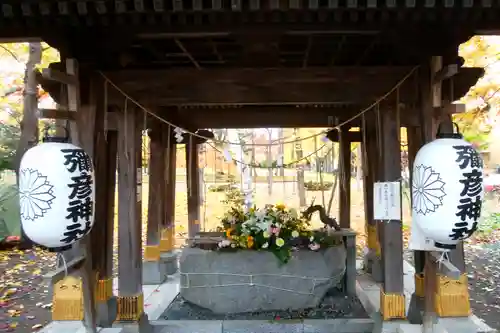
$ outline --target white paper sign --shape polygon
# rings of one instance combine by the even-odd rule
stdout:
[[[223,152],[225,160],[225,161],[229,163],[230,162],[232,161],[232,157],[230,152],[226,149],[225,148]]]
[[[374,220],[401,220],[401,199],[400,182],[375,182],[374,185]]]
[[[283,156],[282,154],[278,154],[277,159],[276,157],[277,163],[277,167],[279,168],[283,167]]]
[[[425,235],[418,226],[417,224],[413,223],[411,227],[411,232],[408,247],[409,250],[424,251],[434,251],[447,252],[450,250],[434,247],[434,241]]]

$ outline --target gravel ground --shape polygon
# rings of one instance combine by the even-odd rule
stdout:
[[[51,320],[50,302],[47,298],[47,289],[41,285],[41,275],[53,268],[55,261],[53,255],[42,251],[28,250],[24,251],[0,251],[0,333],[7,332],[27,333],[36,331]],[[500,274],[500,242],[493,242],[489,244],[480,244],[466,245],[466,260],[468,265],[471,305],[475,314],[486,322],[490,326],[496,329],[500,329],[500,288],[499,284]],[[338,296],[330,298],[330,305],[326,304],[321,308],[301,313],[276,312],[255,314],[251,317],[257,319],[283,317],[284,319],[301,317],[314,318],[333,318],[353,316],[366,316],[358,301],[354,299],[346,299]],[[192,310],[188,304],[182,304],[179,297],[165,314],[163,318],[181,318],[192,319],[196,315],[206,319],[214,314],[205,313],[199,309]],[[236,315],[233,319],[243,318]]]
[[[325,319],[348,318],[369,318],[357,297],[350,297],[344,296],[335,290],[331,290],[317,308],[304,310],[291,310],[269,311],[222,315],[215,314],[211,311],[192,304],[184,300],[179,296],[176,297],[170,306],[162,316],[162,319],[183,320],[250,320],[309,319]]]
[[[500,280],[500,242],[496,242],[491,244],[473,245],[469,245],[466,250],[466,259],[469,282],[469,292],[471,300],[471,306],[475,315],[482,319],[491,327],[500,330],[500,288],[499,284]]]
[[[46,287],[41,284],[42,280],[42,275],[53,268],[55,261],[53,255],[42,251],[28,250],[23,251],[17,250],[0,251],[0,332],[13,332],[22,333],[35,332],[48,323],[51,319],[51,301],[47,298],[48,291]]]

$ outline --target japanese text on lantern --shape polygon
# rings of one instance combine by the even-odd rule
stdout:
[[[89,232],[91,227],[91,221],[93,214],[92,185],[93,181],[92,176],[92,163],[88,155],[81,149],[62,149],[61,151],[64,155],[65,160],[64,164],[69,172],[75,175],[71,177],[71,182],[66,185],[70,188],[70,193],[68,197],[69,203],[67,210],[68,215],[66,217],[70,222],[66,228],[68,230],[62,235],[66,236],[60,241],[69,244],[74,242]],[[86,225],[82,227],[82,219]]]
[[[459,181],[463,186],[456,214],[460,221],[456,222],[451,234],[448,236],[453,240],[458,240],[470,237],[476,230],[481,211],[482,202],[481,195],[483,184],[483,176],[482,171],[483,163],[481,158],[475,149],[469,145],[458,145],[452,147],[456,150],[457,156],[456,162],[458,163],[460,169],[464,171],[468,169],[467,171],[462,173],[462,177]],[[469,229],[469,222],[467,220],[472,221],[472,225]]]

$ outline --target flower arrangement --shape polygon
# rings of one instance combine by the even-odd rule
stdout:
[[[341,244],[341,237],[330,234],[328,228],[317,230],[311,230],[310,221],[304,214],[300,214],[293,208],[288,209],[282,204],[267,205],[262,209],[253,208],[246,212],[238,205],[232,207],[222,218],[222,223],[225,239],[218,243],[219,250],[264,250],[273,252],[281,263],[286,263],[290,259],[292,251],[303,249],[314,251]]]

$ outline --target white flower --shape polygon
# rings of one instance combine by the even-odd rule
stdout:
[[[299,237],[299,232],[295,230],[294,230],[291,235],[292,235],[293,238],[295,238]]]
[[[267,211],[263,211],[259,210],[255,212],[255,218],[256,216],[257,220],[260,220],[261,221],[265,219],[267,213],[265,212]]]
[[[266,249],[267,249],[269,245],[267,241],[266,243],[263,244],[261,248]]]
[[[269,238],[270,236],[270,234],[266,229],[263,233],[263,237],[265,238]]]
[[[235,248],[236,246],[236,244],[232,243],[231,242],[231,246],[230,244],[231,248]]]
[[[221,248],[227,247],[233,244],[231,244],[231,241],[227,240],[222,240],[222,241],[218,243],[218,247]]]
[[[262,220],[264,221],[257,222],[256,226],[262,231],[264,231],[268,230],[271,224],[270,221],[266,220]]]
[[[314,236],[311,236],[309,239],[310,242],[313,242],[314,240]]]
[[[314,251],[318,250],[320,247],[320,245],[316,243],[311,243],[313,244],[309,244],[309,248]]]

